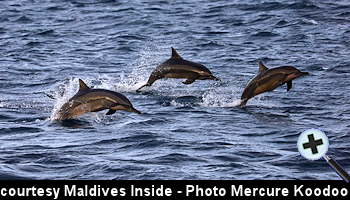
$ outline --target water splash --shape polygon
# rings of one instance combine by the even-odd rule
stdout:
[[[122,92],[130,92],[136,90],[147,82],[148,78],[155,67],[165,60],[167,56],[170,56],[170,47],[164,43],[159,42],[149,41],[144,48],[140,51],[140,55],[139,59],[135,62],[131,64],[132,71],[126,76],[124,72],[120,74],[118,82],[114,80],[108,79],[109,83],[113,84],[115,90]]]
[[[64,103],[68,102],[68,101],[78,90],[78,78],[71,78],[67,81],[69,82],[65,84],[64,83],[57,86],[56,85],[56,89],[53,95],[53,97],[55,100],[54,107],[52,111],[49,119],[52,121],[53,120],[57,120],[59,116],[58,117],[58,112]],[[89,80],[85,78],[84,81],[86,83],[89,85],[90,81]]]
[[[234,107],[239,106],[241,102],[240,98],[242,93],[243,84],[242,80],[237,82],[217,82],[212,85],[211,88],[202,95],[202,103],[199,105],[206,107]],[[251,105],[261,107],[267,107],[269,108],[276,107],[276,103],[269,98],[268,99],[269,93],[264,93],[250,99],[247,105]]]
[[[4,108],[5,106],[5,102],[0,99],[0,108]]]
[[[200,103],[201,106],[208,107],[234,107],[239,105],[241,101],[239,97],[240,93],[240,89],[236,87],[228,86],[217,87],[215,83],[213,87],[202,95],[202,103]]]

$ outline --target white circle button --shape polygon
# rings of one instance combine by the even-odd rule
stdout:
[[[328,150],[329,142],[327,137],[324,132],[321,131],[317,129],[309,129],[305,131],[299,136],[297,144],[300,154],[307,159],[311,160],[315,160],[319,159],[325,155]]]

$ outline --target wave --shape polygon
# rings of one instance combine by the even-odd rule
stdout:
[[[236,7],[241,10],[246,11],[265,11],[282,10],[286,9],[307,10],[315,10],[320,8],[312,2],[308,0],[303,0],[301,1],[293,2],[293,3],[273,2],[268,2],[249,4],[237,4]]]
[[[275,37],[280,35],[278,34],[267,31],[261,31],[256,33],[252,35],[250,36],[252,37]]]
[[[15,20],[14,21],[14,22],[25,23],[31,23],[34,21],[32,19],[27,16],[23,15],[25,16],[22,16],[18,18]]]
[[[6,173],[0,172],[0,180],[32,180],[26,177],[15,175]]]

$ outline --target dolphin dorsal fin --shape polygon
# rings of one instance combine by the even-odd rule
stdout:
[[[171,58],[178,58],[179,59],[180,58],[181,60],[181,57],[173,47],[171,47],[172,51],[172,55]]]
[[[265,71],[269,69],[264,65],[262,61],[260,61],[258,62],[259,68],[259,73],[264,72]]]
[[[79,91],[87,90],[90,89],[84,82],[83,80],[79,79]]]

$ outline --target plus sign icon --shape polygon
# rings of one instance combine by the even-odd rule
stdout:
[[[328,150],[328,148],[329,144],[327,136],[322,131],[315,129],[310,129],[305,131],[299,136],[297,144],[300,154],[307,159],[311,160],[315,160],[319,159],[325,155]]]

